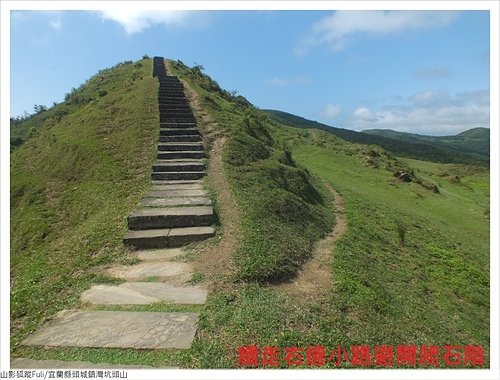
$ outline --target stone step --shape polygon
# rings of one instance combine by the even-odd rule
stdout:
[[[189,281],[192,277],[193,271],[191,263],[168,261],[160,261],[156,262],[143,262],[133,265],[128,265],[116,266],[109,268],[107,272],[109,276],[131,282],[152,282],[153,278],[155,283],[167,282],[172,285],[182,285]]]
[[[170,185],[189,184],[193,184],[191,185],[199,184],[203,184],[203,181],[201,180],[172,180],[170,181],[160,180],[158,181],[151,181],[151,185]]]
[[[213,222],[214,218],[213,208],[209,206],[196,206],[192,207],[182,207],[160,208],[150,208],[138,209],[128,216],[128,228],[131,230],[158,229],[180,227],[187,227],[208,226]]]
[[[192,111],[192,110],[189,103],[188,102],[182,103],[178,102],[180,103],[163,104],[159,104],[159,108],[160,110],[173,111]]]
[[[200,135],[198,134],[195,134],[191,135],[179,135],[171,136],[173,135],[168,136],[160,135],[159,140],[161,142],[197,142],[202,140]]]
[[[10,362],[10,368],[13,369],[156,369],[160,368],[158,367],[131,365],[102,363],[95,363],[83,361],[73,361],[51,360],[36,360],[28,358],[12,358]],[[172,369],[173,367],[161,367],[167,369],[168,368]]]
[[[160,115],[160,122],[163,123],[174,123],[179,124],[192,123],[196,123],[196,119],[193,117],[178,117],[164,116]]]
[[[200,159],[205,158],[205,153],[202,151],[163,151],[157,153],[157,159]]]
[[[154,163],[152,169],[155,172],[159,172],[192,171],[203,171],[205,168],[205,163],[201,160],[189,160],[184,161],[166,160],[161,160]]]
[[[189,108],[181,109],[179,108],[175,109],[160,107],[159,109],[160,115],[166,115],[185,116],[189,116],[193,115],[193,111]]]
[[[158,198],[181,197],[204,197],[208,196],[208,192],[203,189],[195,189],[192,188],[188,189],[179,189],[157,190],[150,190],[145,193],[144,197],[151,198]]]
[[[46,323],[37,331],[29,335],[22,343],[23,345],[36,346],[62,347],[126,348],[145,349],[190,349],[197,328],[198,314],[194,313],[113,311],[99,311],[63,310],[55,315],[50,322]]]
[[[160,172],[156,171],[156,172],[151,173],[151,178],[154,180],[168,180],[191,179],[200,179],[204,177],[205,173],[202,171],[188,171],[166,172]]]
[[[203,186],[200,182],[200,184],[164,184],[152,185],[150,189],[150,191],[159,191],[180,190],[203,190]],[[161,182],[159,181],[154,181],[157,182]]]
[[[203,151],[203,144],[201,143],[177,143],[173,142],[175,143],[159,143],[158,146],[158,150],[161,151]]]
[[[200,136],[199,133],[198,129],[194,128],[185,127],[181,128],[166,128],[160,129],[160,136]]]
[[[127,232],[123,240],[124,243],[139,249],[148,249],[172,247],[179,247],[191,243],[204,240],[215,236],[215,231],[213,227],[183,227],[185,228],[161,229],[139,230]]]
[[[212,204],[211,200],[207,197],[172,197],[170,198],[144,198],[140,201],[139,206],[142,207],[164,207],[187,206],[207,206]]]
[[[139,260],[146,262],[151,262],[166,261],[176,257],[184,253],[180,248],[167,248],[165,249],[150,249],[138,250],[136,255]]]
[[[176,287],[166,283],[142,282],[127,282],[117,286],[109,285],[94,285],[83,293],[80,298],[81,301],[99,305],[126,305],[149,304],[157,302],[168,302],[178,304],[204,304],[207,297],[207,291],[196,287]]]
[[[173,96],[160,95],[157,100],[159,105],[180,105],[184,106],[189,104],[189,102],[186,98],[182,96],[172,97]]]
[[[197,123],[195,122],[186,122],[182,123],[178,122],[164,122],[160,123],[160,134],[162,129],[170,129],[168,130],[175,129],[196,129],[197,127]]]
[[[165,118],[180,119],[193,119],[194,117],[193,112],[191,111],[178,111],[160,110],[159,112],[160,120]]]

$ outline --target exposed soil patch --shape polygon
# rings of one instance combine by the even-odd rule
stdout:
[[[223,161],[223,151],[226,137],[219,132],[217,125],[203,108],[197,93],[190,88],[188,83],[183,81],[185,92],[193,109],[194,114],[199,121],[199,127],[202,132],[205,145],[209,155],[206,183],[211,190],[217,194],[217,210],[222,226],[222,234],[218,243],[214,245],[206,245],[199,249],[199,254],[193,263],[195,271],[205,274],[208,281],[207,288],[212,289],[227,289],[232,287],[236,277],[236,269],[233,259],[238,240],[240,221],[237,203],[231,191],[224,172]]]
[[[347,226],[344,211],[344,198],[334,189],[328,185],[329,190],[333,193],[336,213],[336,224],[332,231],[324,238],[320,240],[317,244],[310,260],[304,264],[301,270],[295,278],[288,282],[273,286],[277,290],[285,292],[295,297],[305,300],[318,301],[322,299],[327,295],[332,283],[331,274],[332,253],[335,242],[345,233]]]

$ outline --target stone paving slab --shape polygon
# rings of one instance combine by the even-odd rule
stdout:
[[[37,331],[29,335],[21,344],[26,345],[62,347],[91,347],[114,348],[159,349],[177,348],[182,349],[190,348],[197,328],[198,315],[193,313],[138,312],[122,311],[98,311],[64,310],[56,314],[51,321],[45,324]]]
[[[160,281],[170,280],[171,281],[176,280],[181,283],[190,280],[192,275],[192,266],[190,263],[174,262],[143,262],[138,264],[129,266],[125,265],[112,267],[107,270],[110,276],[123,279],[129,281],[143,281],[152,277],[156,278]]]
[[[176,190],[154,190],[146,192],[145,197],[152,198],[157,198],[178,197],[193,197],[208,196],[208,192],[205,190],[197,190],[180,189]]]
[[[168,185],[189,184],[203,184],[203,180],[152,180],[151,183],[153,185]]]
[[[161,207],[184,206],[207,205],[211,205],[212,203],[210,199],[206,197],[173,197],[169,198],[144,198],[140,201],[139,206],[144,207]]]
[[[172,248],[170,249],[163,249],[141,250],[137,251],[137,258],[142,261],[163,261],[171,259],[180,255],[184,253],[180,248]]]
[[[161,185],[152,185],[150,189],[152,191],[161,191],[182,190],[202,190],[204,189],[202,184],[170,184],[172,185],[166,184],[163,185],[159,184]]]
[[[50,360],[36,360],[28,358],[13,358],[10,362],[10,368],[13,369],[155,369],[159,369],[159,367],[132,365],[113,364],[105,363],[96,363],[81,361],[72,361]],[[165,369],[172,369],[175,367],[162,367]]]
[[[117,286],[107,285],[94,285],[83,293],[80,298],[82,302],[88,302],[93,304],[108,305],[116,305],[149,304],[157,302],[169,302],[177,304],[204,304],[206,300],[207,294],[206,290],[194,287],[177,287],[164,283],[140,282],[128,282]]]

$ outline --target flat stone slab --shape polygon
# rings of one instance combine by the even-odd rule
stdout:
[[[137,251],[137,258],[142,261],[165,261],[176,257],[184,253],[180,248],[173,248],[169,249],[163,249],[141,250]]]
[[[188,184],[203,184],[203,181],[201,180],[152,180],[151,183],[153,185],[169,185]]]
[[[94,285],[83,293],[80,298],[82,302],[88,302],[93,304],[110,305],[114,305],[121,304],[125,305],[138,304],[149,304],[157,302],[169,302],[177,304],[204,304],[207,296],[207,291],[196,287],[177,287],[164,283],[142,282],[127,282],[118,286],[102,285]]]
[[[72,361],[50,360],[37,360],[26,358],[13,358],[10,362],[10,368],[13,369],[96,369],[149,369],[160,368],[158,367],[144,366],[101,363],[95,363],[83,361]],[[161,367],[164,368],[175,368],[173,367]]]
[[[206,197],[173,197],[169,198],[144,198],[140,201],[139,206],[144,207],[163,207],[184,206],[207,205],[211,205],[212,203],[210,199]]]
[[[110,276],[123,279],[129,281],[143,281],[149,278],[153,277],[161,281],[172,280],[176,280],[181,283],[190,280],[192,273],[192,266],[190,263],[176,262],[165,262],[144,262],[134,265],[129,266],[123,265],[114,267],[107,269]]]
[[[159,184],[161,185],[152,185],[150,189],[150,190],[155,191],[162,191],[181,190],[203,190],[203,185],[201,184],[181,184],[163,185]]]
[[[207,190],[201,190],[179,189],[176,190],[154,190],[146,192],[145,197],[150,198],[158,198],[179,197],[199,197],[208,196]]]
[[[98,311],[64,310],[55,315],[53,319],[44,325],[37,331],[29,335],[21,344],[26,345],[62,347],[90,347],[113,348],[160,349],[176,348],[181,349],[190,348],[197,328],[198,315],[194,313],[138,312],[120,311]]]

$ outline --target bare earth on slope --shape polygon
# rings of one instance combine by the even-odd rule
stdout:
[[[331,276],[332,252],[336,241],[343,235],[346,230],[347,226],[344,213],[344,200],[342,196],[330,186],[328,186],[329,190],[333,193],[336,213],[336,224],[332,231],[324,238],[318,242],[310,260],[305,263],[297,276],[289,282],[284,283],[274,286],[274,288],[301,299],[315,300],[319,300],[325,297],[331,288],[332,281]]]
[[[217,201],[219,215],[223,229],[222,237],[216,245],[204,247],[193,264],[195,271],[205,274],[209,282],[208,287],[214,289],[230,288],[235,279],[236,271],[233,256],[236,248],[239,228],[239,222],[238,205],[229,187],[224,172],[222,156],[226,138],[218,133],[216,124],[202,107],[197,93],[190,88],[188,83],[183,81],[186,93],[196,117],[200,121],[199,126],[203,134],[204,141],[209,150],[209,162],[206,180],[209,186],[217,195]]]

